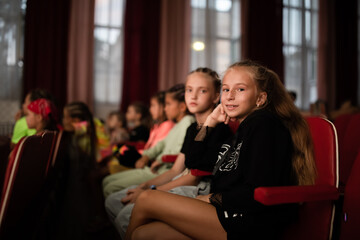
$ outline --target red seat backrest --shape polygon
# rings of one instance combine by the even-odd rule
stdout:
[[[329,121],[325,119],[318,117],[307,117],[306,120],[309,126],[314,146],[314,150],[315,158],[317,169],[317,174],[318,174],[316,182],[317,185],[325,185],[338,186],[338,168],[337,164],[338,160],[338,152],[337,133],[335,128],[333,124]]]
[[[14,232],[20,226],[21,222],[25,221],[27,226],[31,227],[33,223],[32,219],[38,216],[28,216],[37,208],[39,203],[38,199],[44,199],[39,196],[42,193],[49,170],[55,163],[55,159],[61,134],[51,131],[47,131],[39,135],[24,137],[15,147],[11,155],[7,166],[3,189],[1,194],[0,211],[0,238],[5,238]]]
[[[349,175],[351,171],[352,166],[357,154],[360,149],[360,113],[352,115],[352,116],[348,123],[342,142],[340,142],[339,153],[340,154],[339,159],[339,163],[340,183],[344,186],[346,183]]]
[[[338,187],[338,151],[336,130],[333,124],[328,120],[318,117],[307,117],[306,119],[308,123],[314,144],[314,152],[318,175],[315,185],[328,185]],[[307,202],[300,205],[299,218],[297,223],[292,225],[286,231],[284,238],[293,240],[298,239],[311,239],[322,240],[329,239],[331,235],[333,220],[334,216],[333,212],[334,206],[334,202],[330,200],[328,201],[321,201]]]
[[[342,147],[343,141],[345,134],[347,128],[351,118],[354,115],[352,114],[343,114],[339,116],[334,120],[334,124],[336,128],[338,136],[339,148],[339,152]]]

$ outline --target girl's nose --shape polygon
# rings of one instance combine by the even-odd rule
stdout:
[[[234,90],[230,90],[227,95],[227,99],[230,99],[228,100],[233,99],[235,98],[235,91]]]

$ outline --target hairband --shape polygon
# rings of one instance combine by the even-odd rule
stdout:
[[[46,120],[50,119],[49,118],[49,114],[51,113],[55,114],[54,110],[55,108],[53,104],[48,100],[43,98],[40,98],[30,103],[27,108],[33,112],[37,114],[39,114]]]

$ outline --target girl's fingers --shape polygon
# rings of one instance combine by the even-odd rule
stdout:
[[[220,106],[220,110],[221,114],[225,114],[225,113],[224,109],[222,105],[218,105]]]
[[[227,124],[229,123],[229,119],[230,119],[228,115],[227,116],[226,114],[224,123]]]

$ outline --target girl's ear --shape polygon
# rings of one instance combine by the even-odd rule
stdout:
[[[266,102],[267,98],[267,93],[265,92],[261,92],[258,97],[256,103],[257,106],[259,107],[263,106]]]
[[[220,98],[220,93],[216,93],[215,96],[214,100],[213,101],[214,104],[217,104],[219,102]]]
[[[186,113],[187,111],[187,107],[185,102],[180,102],[179,108],[180,106],[180,110],[182,113]]]
[[[35,118],[37,122],[42,122],[43,120],[43,116],[42,118],[41,114],[35,114]]]

